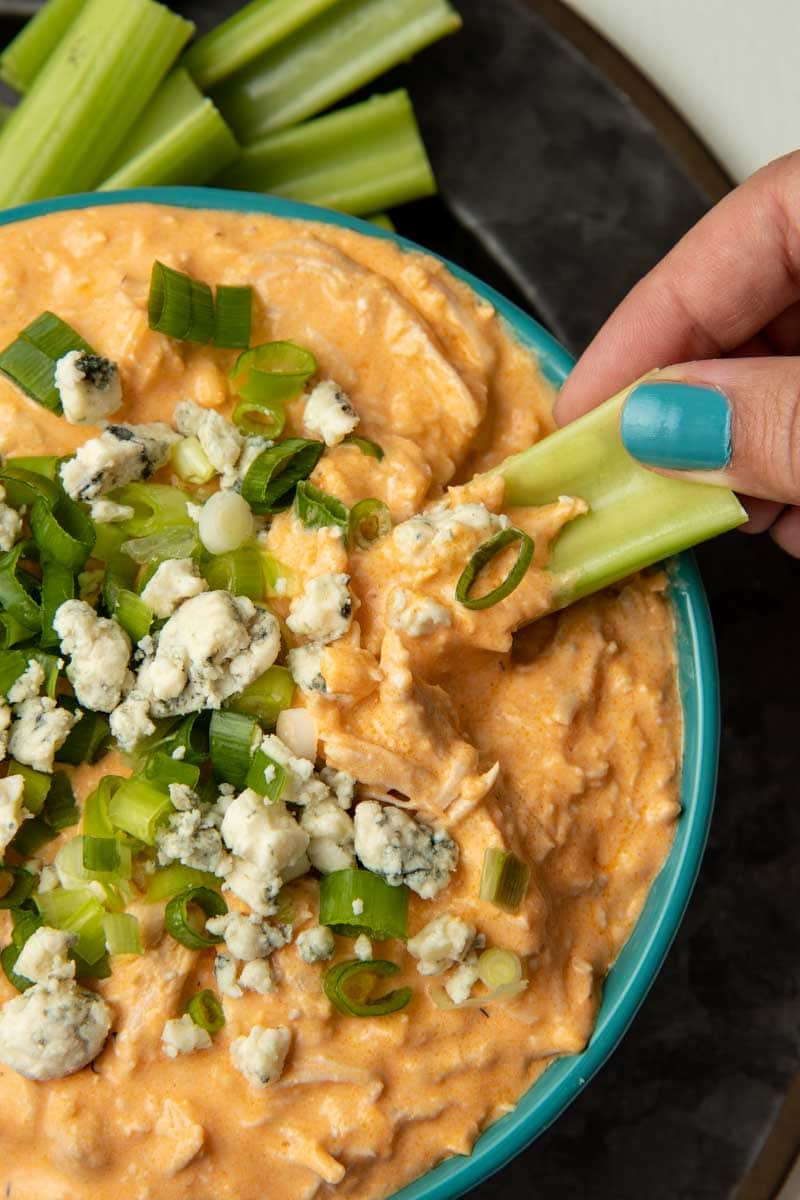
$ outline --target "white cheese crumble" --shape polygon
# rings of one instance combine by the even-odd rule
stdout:
[[[24,820],[32,815],[23,807],[24,789],[24,778],[20,775],[9,775],[0,780],[0,852],[4,851],[16,834]]]
[[[90,511],[91,520],[97,524],[117,523],[129,520],[135,515],[135,509],[129,505],[120,504],[107,499],[96,499],[91,502]]]
[[[11,549],[19,537],[23,524],[21,515],[10,506],[4,503],[6,496],[6,489],[0,483],[0,551],[5,552]]]
[[[159,865],[164,866],[177,862],[192,868],[225,877],[233,869],[230,857],[226,852],[218,829],[214,827],[215,816],[212,810],[205,811],[199,806],[171,814],[165,825],[158,830],[156,838]]]
[[[37,697],[45,680],[45,671],[41,664],[36,659],[31,659],[22,673],[14,682],[8,690],[7,699],[10,703],[15,704]]]
[[[72,980],[38,983],[5,1004],[0,1011],[0,1061],[31,1080],[41,1081],[64,1077],[84,1068],[99,1054],[109,1033],[111,1022],[110,1010],[103,1000],[95,994],[78,988]]]
[[[354,915],[359,916],[363,914],[364,908],[364,900],[357,898],[351,902],[351,908]]]
[[[242,483],[250,468],[262,452],[275,444],[269,439],[262,436],[252,436],[245,439],[244,446],[234,468],[227,469],[220,482],[222,489],[233,489],[240,492]]]
[[[46,926],[42,926],[33,933],[25,943],[20,953],[14,968],[16,974],[35,983],[48,983],[75,979],[76,963],[69,958],[69,950],[75,939],[75,935]]]
[[[141,598],[153,611],[156,617],[163,619],[170,617],[182,602],[208,590],[208,584],[200,574],[194,559],[184,558],[182,559],[168,559],[161,563],[142,591]]]
[[[403,588],[396,588],[392,594],[389,607],[388,622],[390,626],[415,638],[431,635],[438,627],[449,627],[452,623],[452,615],[448,608],[428,597],[411,597]]]
[[[233,424],[216,411],[203,408],[192,401],[183,401],[175,407],[174,417],[176,426],[180,433],[186,436],[196,436],[206,456],[216,472],[225,475],[232,474],[241,454],[244,443],[242,436]]]
[[[232,1042],[230,1054],[233,1064],[254,1088],[263,1088],[278,1079],[282,1073],[291,1040],[290,1030],[283,1026],[272,1029],[257,1024],[252,1027],[247,1037],[239,1037]]]
[[[182,1017],[168,1020],[163,1027],[161,1038],[164,1049],[167,1055],[172,1058],[210,1048],[212,1044],[212,1039],[208,1032],[193,1021],[191,1017],[187,1012]]]
[[[352,817],[331,797],[305,806],[300,818],[300,824],[309,836],[307,854],[312,865],[324,874],[353,867],[355,863],[354,842],[354,825]]]
[[[330,959],[335,951],[335,940],[332,931],[326,926],[316,925],[300,933],[296,940],[296,944],[299,956],[305,962],[311,964]]]
[[[95,711],[110,712],[119,704],[124,689],[130,686],[133,677],[128,668],[132,647],[127,634],[117,622],[109,618],[99,617],[90,605],[80,600],[67,600],[57,609],[52,625],[60,639],[61,651],[72,658],[66,672],[79,701],[84,707]]]
[[[238,860],[225,885],[258,912],[263,912],[269,901],[274,900],[282,884],[307,869],[306,852],[310,838],[288,811],[282,801],[267,803],[253,790],[247,789],[230,802],[223,818],[221,828],[223,840]]]
[[[164,422],[138,425],[109,425],[100,435],[85,442],[72,458],[61,464],[60,475],[65,490],[74,499],[88,502],[124,484],[149,477],[167,461],[171,447],[177,439],[177,435]]]
[[[218,590],[203,593],[185,601],[168,620],[157,636],[154,653],[148,654],[140,669],[133,695],[149,700],[151,716],[166,716],[219,707],[224,700],[242,689],[272,666],[280,649],[280,627],[272,613],[258,609],[249,599]]]
[[[438,974],[455,964],[462,962],[473,946],[476,935],[475,926],[449,913],[443,913],[429,922],[413,937],[407,943],[408,952],[418,960],[418,971],[425,975]]]
[[[327,446],[336,446],[358,425],[359,418],[346,394],[331,380],[325,380],[316,385],[307,398],[303,419],[306,430],[320,435]]]
[[[218,952],[215,959],[214,966],[215,980],[220,993],[227,998],[236,999],[240,998],[244,992],[237,982],[238,965],[236,961],[232,956]]]
[[[327,685],[321,669],[321,661],[322,647],[312,644],[291,649],[287,656],[287,665],[295,683],[307,694],[324,694],[328,692]]]
[[[330,796],[329,786],[316,775],[313,762],[309,759],[294,755],[286,744],[276,734],[265,734],[261,743],[261,750],[275,762],[285,769],[287,777],[282,796],[284,803],[305,806],[326,799]]]
[[[100,356],[79,351],[70,351],[56,362],[55,373],[55,385],[59,393],[65,419],[72,424],[95,423],[115,412],[122,404],[122,393],[117,365]]]
[[[327,644],[345,635],[351,626],[353,606],[348,587],[350,576],[343,573],[325,573],[308,581],[301,596],[292,601],[286,623],[292,633],[310,638],[318,644]]]
[[[487,537],[508,526],[510,522],[507,515],[491,513],[482,502],[473,502],[451,506],[446,502],[440,502],[394,527],[392,535],[396,547],[406,559],[416,559],[448,545],[466,528],[473,530]]]
[[[371,961],[373,954],[372,942],[366,934],[361,934],[356,939],[354,945],[354,953],[356,958],[360,961]]]
[[[110,715],[110,729],[122,750],[131,751],[139,741],[153,733],[156,727],[149,717],[149,702],[142,697],[131,696],[124,700]]]
[[[383,876],[392,886],[404,883],[423,898],[430,899],[445,887],[458,862],[458,847],[446,833],[419,822],[397,807],[381,805],[374,801],[363,801],[355,808],[355,853],[365,868]]]
[[[218,917],[212,917],[206,923],[206,927],[210,934],[224,937],[227,949],[234,958],[244,962],[250,962],[267,957],[275,950],[285,946],[291,938],[291,926],[271,926],[256,915],[246,915],[233,911]]]
[[[338,805],[344,809],[349,809],[352,805],[355,793],[355,779],[347,772],[324,766],[320,772],[320,776],[328,786],[335,798]]]
[[[255,992],[262,995],[270,994],[276,988],[269,963],[262,959],[245,963],[240,973],[239,980],[240,985],[246,990]]]
[[[7,755],[9,730],[12,718],[12,714],[10,706],[0,699],[0,759],[4,759]]]
[[[473,955],[458,967],[444,983],[445,991],[454,1004],[462,1004],[469,998],[473,988],[479,977],[479,972],[477,956]]]
[[[25,701],[16,707],[16,718],[11,727],[8,747],[10,755],[20,762],[42,772],[52,773],[55,753],[64,743],[78,718],[78,714],[74,714],[63,708],[58,708],[55,701],[46,696]]]

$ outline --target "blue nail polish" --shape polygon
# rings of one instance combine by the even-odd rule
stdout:
[[[622,442],[632,456],[646,465],[678,470],[714,470],[723,468],[729,463],[731,455],[731,409],[727,398],[715,389],[667,381],[648,381],[639,385],[630,393],[623,407],[621,423]]]

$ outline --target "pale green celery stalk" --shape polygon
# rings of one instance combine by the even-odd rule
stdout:
[[[271,136],[246,148],[237,162],[219,177],[219,184],[253,190],[334,208],[358,215],[435,193],[435,182],[415,120],[409,95],[402,89],[388,95],[376,97]]]
[[[619,432],[621,410],[630,388],[523,452],[509,459],[493,470],[505,478],[505,505],[544,505],[564,495],[580,497],[589,504],[589,512],[567,524],[553,544],[548,569],[557,581],[552,609],[561,608],[664,558],[743,523],[748,517],[732,492],[724,488],[662,476],[639,465],[624,449]]]
[[[0,55],[0,78],[18,93],[26,92],[45,63],[84,7],[88,0],[46,0],[46,2]]]
[[[390,215],[386,213],[376,213],[366,218],[366,219],[377,227],[393,233],[396,233],[396,227]]]
[[[215,100],[241,142],[248,143],[316,114],[441,37],[460,28],[460,17],[446,0],[342,0],[223,84],[215,93]]]
[[[252,2],[198,40],[186,53],[183,62],[200,88],[206,90],[220,83],[339,1],[335,0],[252,0]]]
[[[0,103],[0,129],[2,127],[8,118],[12,110],[9,106],[1,102]]]
[[[132,134],[120,148],[110,166],[107,178],[98,187],[98,191],[154,185],[185,184],[203,184],[237,158],[239,147],[232,133],[211,100],[203,96],[185,69],[178,66],[165,80],[138,122]]]
[[[31,88],[0,131],[0,207],[49,196],[92,189],[104,176],[106,167],[135,124],[193,31],[193,26],[154,0],[90,0],[37,76]]]

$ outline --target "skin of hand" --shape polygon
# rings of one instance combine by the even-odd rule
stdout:
[[[621,434],[627,450],[643,464],[675,476],[731,487],[739,492],[750,517],[743,532],[758,533],[768,530],[779,547],[800,558],[800,154],[799,150],[762,168],[714,207],[626,297],[583,353],[557,399],[554,417],[563,426],[657,367],[662,369],[632,390],[623,407]]]

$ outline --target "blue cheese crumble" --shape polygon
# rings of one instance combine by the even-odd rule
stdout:
[[[384,806],[374,801],[363,801],[355,808],[355,852],[364,867],[380,875],[393,887],[404,883],[425,900],[432,898],[447,885],[458,862],[458,849],[456,843],[443,831],[437,830],[417,821],[404,811],[394,806]]]

